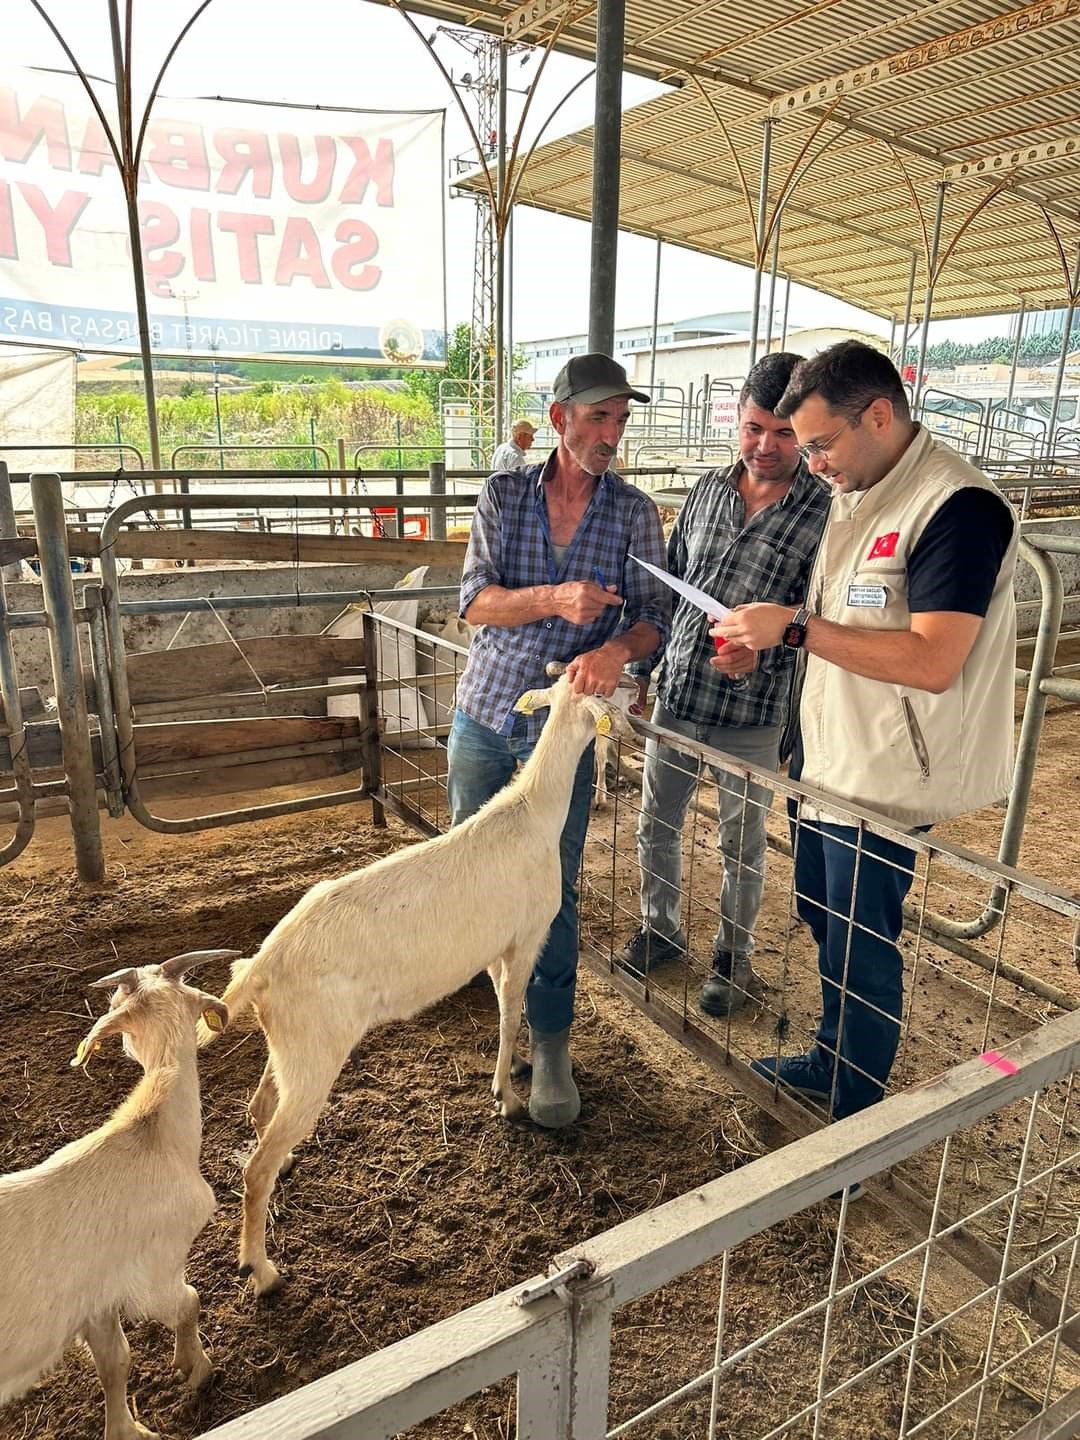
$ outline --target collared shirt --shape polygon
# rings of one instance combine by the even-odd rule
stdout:
[[[658,512],[650,497],[610,471],[601,476],[560,566],[551,547],[544,486],[554,466],[555,453],[542,465],[529,466],[523,471],[493,475],[486,483],[476,506],[461,582],[459,613],[463,616],[474,599],[490,584],[512,589],[582,580],[615,587],[625,604],[608,607],[589,625],[576,625],[554,615],[514,627],[481,626],[477,629],[457,692],[457,705],[471,718],[499,733],[508,733],[514,722],[513,705],[525,691],[550,685],[544,669],[549,660],[566,662],[645,621],[657,628],[661,646],[666,642],[670,620],[670,590],[627,556],[631,554],[663,567],[664,543]],[[547,711],[528,717],[528,739],[537,738]]]
[[[522,470],[526,464],[526,452],[512,440],[501,444],[494,451],[491,463],[491,474],[497,474]]]
[[[678,518],[668,544],[667,567],[672,574],[706,591],[730,608],[755,601],[794,605],[804,600],[812,567],[829,511],[831,488],[800,464],[788,494],[745,520],[745,503],[737,488],[744,469],[741,461],[729,468],[707,472],[694,486]],[[755,671],[735,684],[706,663],[716,654],[706,615],[682,599],[676,602],[670,642],[664,656],[656,692],[665,708],[681,720],[712,726],[759,726],[780,724],[784,718],[795,652],[781,645],[759,653]],[[649,665],[639,661],[630,668],[647,674]]]

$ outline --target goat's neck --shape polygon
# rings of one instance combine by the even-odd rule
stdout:
[[[182,1038],[170,1037],[168,1042],[149,1047],[143,1058],[145,1075],[129,1099],[132,1115],[140,1113],[148,1116],[152,1109],[162,1144],[197,1163],[200,1149],[202,1128],[200,1094],[194,1033],[187,1033]]]
[[[541,732],[534,750],[523,768],[519,783],[528,789],[530,801],[537,815],[548,812],[559,828],[564,824],[578,762],[596,731],[591,718],[567,713],[566,702],[551,713]]]

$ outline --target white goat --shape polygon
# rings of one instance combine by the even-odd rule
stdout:
[[[221,1001],[183,983],[183,971],[203,961],[237,956],[240,952],[215,950],[181,955],[162,963],[120,971],[92,983],[94,988],[116,987],[109,1012],[98,1019],[80,1045],[71,1065],[83,1064],[108,1035],[122,1034],[125,1049],[146,1072],[131,1093],[100,1128],[67,1145],[35,1167],[0,1178],[0,1404],[26,1391],[80,1335],[92,1352],[105,1397],[105,1440],[157,1440],[132,1418],[126,1397],[131,1355],[119,1316],[155,1319],[175,1330],[174,1363],[194,1389],[206,1381],[212,1368],[198,1337],[199,1296],[183,1277],[189,1247],[216,1208],[213,1193],[199,1172],[201,1118],[195,1034],[197,1017],[220,1028],[229,1016]]]
[[[237,961],[223,998],[232,1016],[254,1005],[268,1044],[268,1061],[249,1108],[259,1141],[245,1169],[240,1274],[252,1276],[256,1294],[266,1294],[280,1282],[279,1272],[266,1256],[266,1216],[274,1179],[290,1165],[290,1150],[312,1131],[342,1065],[363,1036],[377,1024],[410,1017],[466,984],[480,969],[487,968],[497,994],[500,1016],[499,1050],[491,1089],[500,1115],[517,1119],[524,1109],[511,1088],[511,1061],[527,982],[561,902],[560,841],[579,759],[598,730],[631,729],[623,714],[637,693],[629,678],[610,700],[574,695],[565,678],[546,690],[530,692],[516,703],[524,711],[550,706],[550,713],[534,751],[512,783],[468,819],[445,834],[407,848],[340,878],[316,884],[274,928],[253,958]]]

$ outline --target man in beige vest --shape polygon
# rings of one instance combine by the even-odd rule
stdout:
[[[759,651],[780,643],[804,650],[805,670],[792,775],[849,803],[885,814],[901,828],[917,830],[1004,798],[1010,786],[1013,755],[1015,608],[1013,585],[1019,531],[1012,511],[990,480],[912,421],[903,384],[891,361],[870,346],[847,340],[798,365],[774,413],[790,418],[810,469],[832,483],[835,495],[804,608],[751,603],[715,627],[714,633]],[[916,855],[907,847],[859,830],[803,803],[799,814],[795,879],[798,910],[817,941],[824,1008],[814,1047],[805,1055],[754,1061],[758,1074],[829,1106],[835,1119],[850,1115],[881,1098],[896,1054],[902,1006],[902,959],[895,943],[902,929],[902,904],[911,884]]]

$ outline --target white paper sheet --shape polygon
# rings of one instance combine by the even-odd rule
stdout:
[[[710,617],[717,619],[724,619],[731,613],[730,609],[704,591],[677,578],[656,566],[631,554],[629,558],[643,567],[681,596]]]

